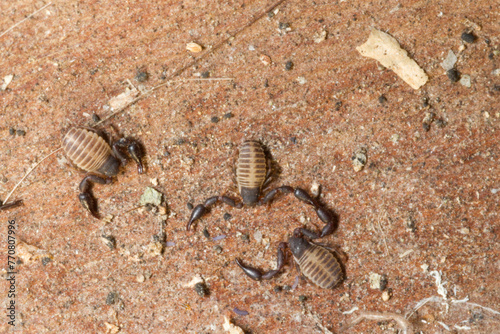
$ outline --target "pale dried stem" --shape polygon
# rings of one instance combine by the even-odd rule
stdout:
[[[349,325],[351,327],[359,323],[364,320],[384,321],[388,321],[392,320],[396,322],[398,326],[404,333],[409,334],[414,334],[414,329],[410,322],[401,315],[395,313],[385,312],[380,312],[362,311],[357,317],[353,319]]]
[[[16,27],[21,24],[35,15],[39,12],[51,5],[52,5],[52,2],[49,3],[29,15],[25,18],[12,26],[2,33],[0,34],[0,38],[1,37]]]
[[[287,0],[279,0],[274,3],[263,10],[257,15],[252,18],[249,23],[243,26],[233,33],[228,32],[228,37],[212,47],[211,47],[209,51],[201,53],[201,55],[174,72],[169,76],[170,80],[164,83],[154,87],[139,96],[123,107],[114,112],[95,124],[96,125],[100,124],[114,116],[122,112],[127,108],[142,99],[148,96],[161,87],[168,85],[172,82],[171,78],[177,77],[187,69],[197,64],[201,60],[207,57],[214,52],[233,39],[239,34],[259,20],[263,17],[267,15],[267,13],[273,10]],[[208,80],[212,81],[217,80],[234,80],[231,78],[191,78],[182,80]]]
[[[62,147],[60,147],[46,156],[33,166],[23,177],[15,186],[12,190],[7,196],[4,201],[4,203],[7,203],[8,200],[14,192],[25,179],[30,175],[32,171],[36,168],[46,159],[62,149]]]

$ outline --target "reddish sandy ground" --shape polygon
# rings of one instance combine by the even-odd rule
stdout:
[[[0,199],[4,198],[32,165],[59,147],[63,133],[72,125],[92,126],[94,113],[103,119],[112,113],[110,100],[133,86],[143,93],[156,86],[164,85],[98,126],[111,137],[127,136],[139,140],[145,148],[146,173],[139,176],[133,162],[124,167],[112,185],[93,187],[102,216],[115,215],[109,223],[91,217],[79,204],[77,187],[84,174],[71,166],[60,151],[42,163],[21,185],[11,198],[24,200],[23,206],[1,212],[0,260],[3,277],[7,277],[8,220],[15,220],[17,255],[22,255],[16,266],[15,299],[8,298],[9,282],[0,283],[3,305],[16,301],[16,326],[12,328],[6,315],[0,318],[0,332],[47,333],[195,333],[223,333],[224,316],[249,333],[394,333],[399,326],[394,321],[365,321],[349,328],[352,319],[363,312],[390,312],[405,317],[416,330],[425,333],[490,333],[500,330],[499,242],[500,141],[499,11],[490,1],[372,1],[283,1],[269,14],[273,1],[261,1],[55,1],[36,13],[48,2],[19,0],[0,2],[0,79],[13,74],[13,79],[0,93]],[[297,274],[290,261],[277,278],[259,283],[248,279],[234,263],[236,257],[263,269],[274,267],[278,242],[286,240],[298,225],[318,230],[323,226],[311,207],[290,196],[277,198],[271,205],[238,209],[217,205],[187,233],[185,227],[190,215],[188,205],[222,193],[238,199],[233,180],[233,159],[239,144],[250,137],[264,142],[281,171],[270,185],[290,185],[308,190],[315,184],[321,185],[321,202],[338,216],[338,230],[319,242],[334,249],[345,268],[346,279],[334,290],[322,290],[302,278],[295,290],[291,288]],[[355,51],[367,39],[372,27],[389,32],[428,74],[430,81],[416,91],[393,73]],[[148,185],[161,192],[169,210],[166,216],[157,208],[138,208],[140,197]],[[440,64],[451,49],[459,57],[455,66],[461,76],[470,75],[471,87],[450,80]],[[365,149],[367,164],[359,173],[353,169],[352,156]],[[208,294],[202,297],[189,284],[196,275],[204,280]],[[200,54],[185,50],[189,41],[204,46]],[[101,239],[102,234],[116,239],[116,248],[112,250]],[[469,31],[476,37],[472,44],[462,40],[461,33]],[[382,284],[369,285],[375,274],[382,275]],[[154,241],[167,242],[160,254]],[[435,113],[434,121],[425,123],[426,113]],[[249,312],[245,317],[234,312],[234,308]],[[166,240],[160,237],[163,221]],[[184,80],[205,77],[218,80]],[[210,240],[202,233],[206,226]]]

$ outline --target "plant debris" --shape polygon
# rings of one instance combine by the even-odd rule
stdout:
[[[388,34],[373,28],[368,39],[364,44],[356,48],[363,56],[375,59],[380,62],[383,66],[392,70],[403,80],[414,89],[418,89],[428,81],[428,77],[426,74],[413,59],[409,58],[407,52],[401,48],[397,40]]]
[[[110,99],[108,102],[109,105],[112,110],[119,110],[123,108],[129,104],[133,101],[139,96],[140,92],[134,87],[130,88],[132,89],[128,88],[122,93]]]

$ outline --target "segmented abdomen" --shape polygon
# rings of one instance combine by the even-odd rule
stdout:
[[[84,128],[71,128],[66,134],[62,140],[62,147],[65,152],[67,157],[78,167],[89,172],[97,172],[97,171],[111,154],[111,149],[104,139],[97,134]]]
[[[239,153],[236,171],[236,180],[241,193],[241,187],[250,188],[260,188],[266,179],[267,172],[266,157],[263,149],[260,143],[256,141],[245,141],[239,149]]]
[[[322,247],[312,244],[309,246],[300,259],[296,259],[303,274],[314,283],[320,287],[325,289],[332,288],[338,284],[342,279],[342,269],[335,256],[326,249]]]

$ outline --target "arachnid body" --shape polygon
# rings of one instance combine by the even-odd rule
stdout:
[[[281,186],[270,191],[259,201],[262,189],[269,181],[271,172],[270,164],[270,160],[260,142],[252,140],[247,140],[240,146],[235,168],[236,181],[240,195],[243,203],[238,203],[233,199],[226,196],[214,196],[209,198],[202,204],[197,205],[192,212],[186,229],[189,230],[193,222],[199,219],[206,213],[210,207],[219,201],[227,204],[233,207],[241,208],[245,205],[260,205],[268,203],[279,193],[287,194],[292,193],[300,200],[313,206],[318,216],[326,225],[321,233],[321,237],[326,235],[332,233],[335,227],[334,218],[330,212],[324,208],[313,198],[305,191],[299,188],[293,188],[289,186]]]
[[[127,163],[127,159],[122,151],[127,149],[129,156],[138,164],[138,173],[143,173],[143,166],[141,162],[142,153],[138,143],[130,139],[123,138],[117,141],[110,146],[96,130],[90,128],[72,127],[62,139],[62,147],[66,155],[73,164],[88,173],[81,182],[79,186],[80,190],[79,199],[81,203],[94,217],[98,217],[95,207],[95,201],[90,193],[90,187],[92,182],[103,184],[108,184],[112,182],[112,177],[117,175],[120,167]]]
[[[294,236],[290,237],[287,243],[283,242],[279,245],[277,257],[277,269],[269,271],[265,273],[261,273],[258,269],[244,265],[236,258],[236,262],[245,273],[246,275],[255,280],[270,279],[279,273],[285,263],[285,258],[284,249],[288,246],[302,274],[311,281],[318,286],[325,289],[333,288],[341,282],[343,278],[342,268],[336,257],[325,248],[314,244],[303,238],[304,231],[307,231],[309,235],[315,234],[300,227],[294,232]]]
[[[263,185],[269,177],[270,169],[268,166],[268,159],[267,159],[262,145],[256,141],[246,141],[240,148],[237,162],[235,167],[236,181],[239,192],[245,205],[252,205],[257,202]]]

